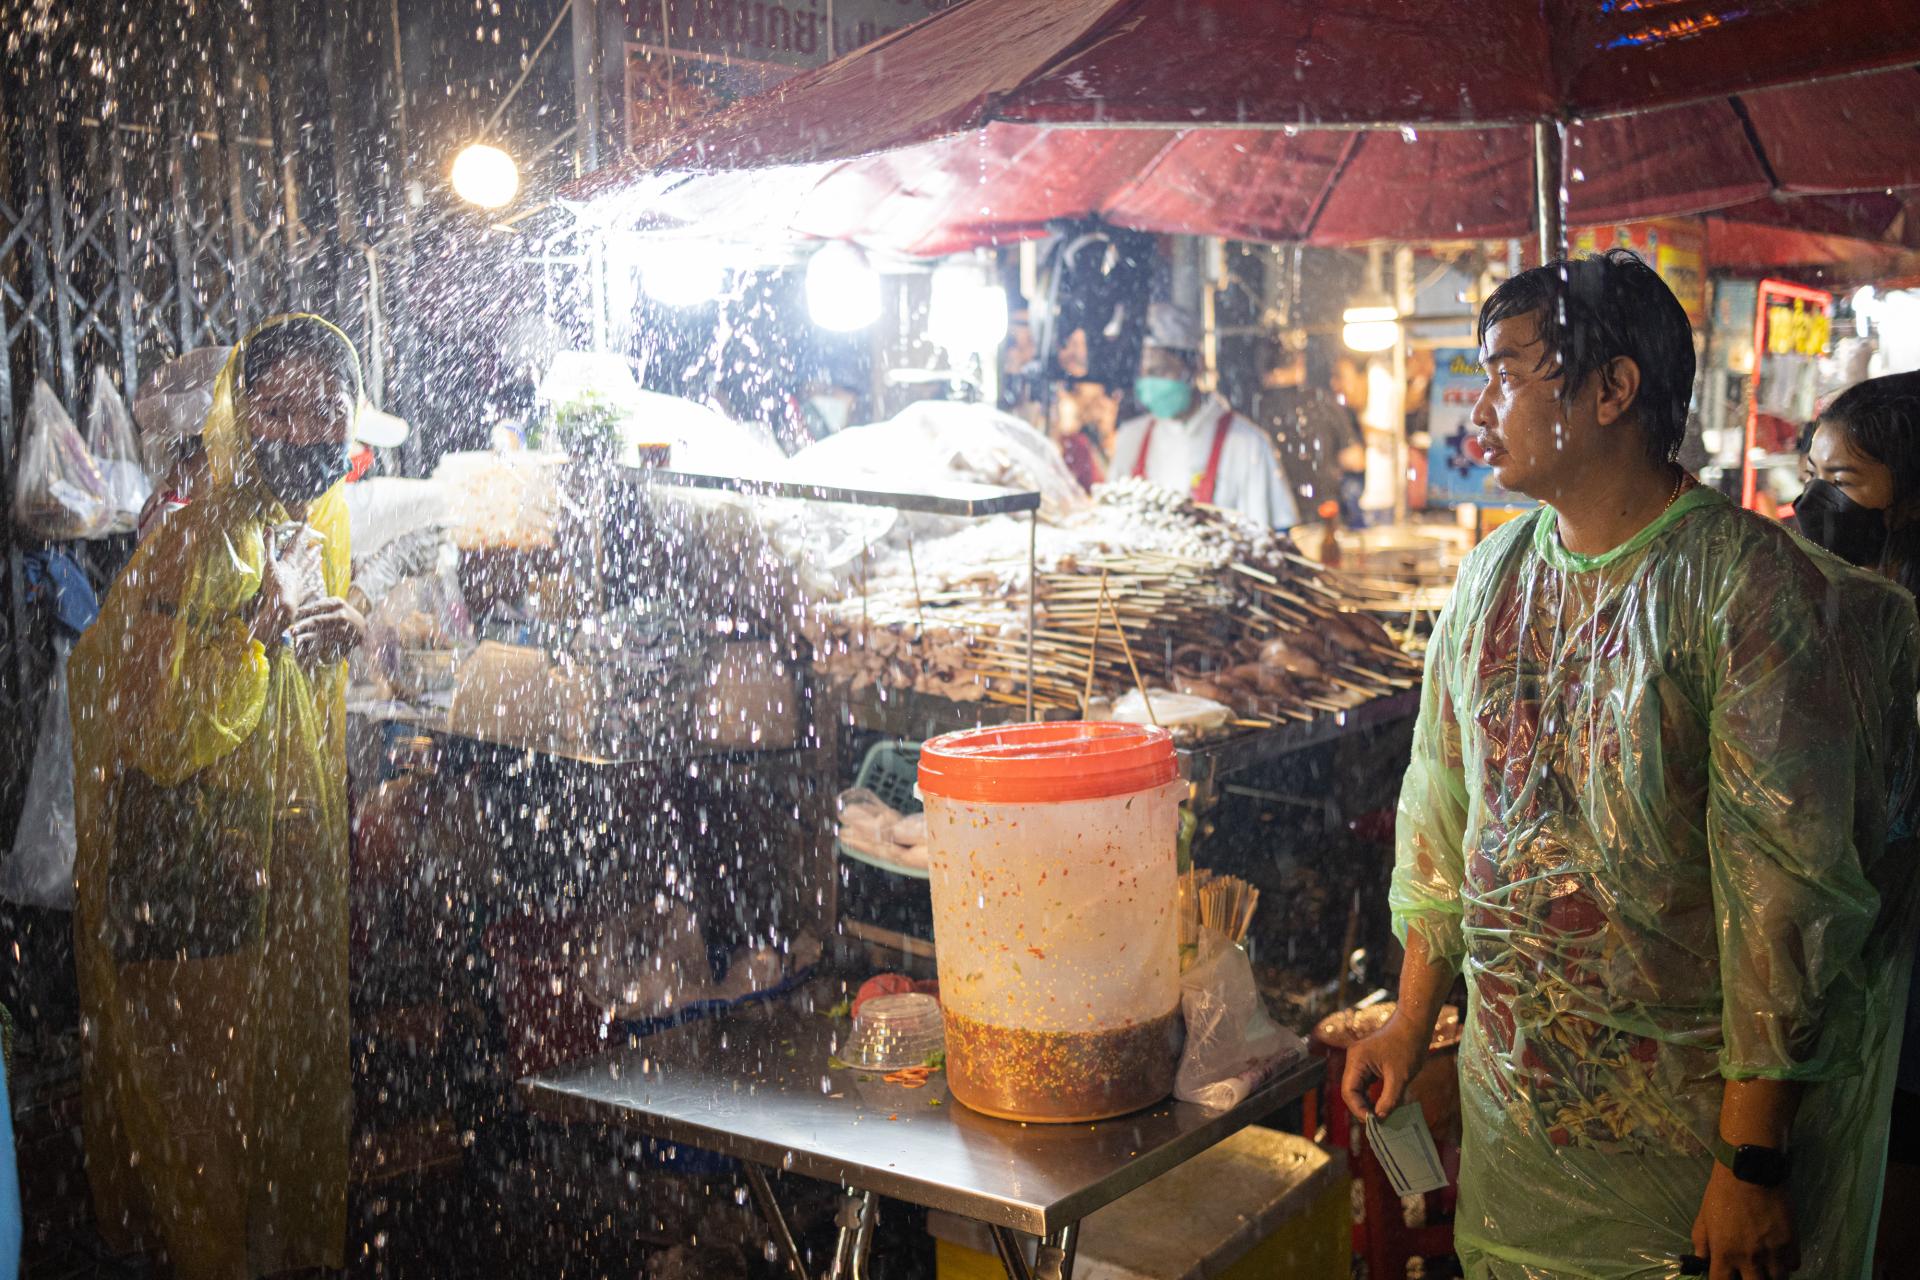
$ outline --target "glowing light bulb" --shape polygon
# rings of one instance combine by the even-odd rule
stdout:
[[[1397,312],[1392,306],[1362,306],[1347,308],[1343,315],[1343,342],[1352,351],[1367,353],[1389,350],[1399,338],[1400,331]]]
[[[481,208],[496,209],[508,204],[518,192],[520,179],[515,162],[509,154],[497,147],[481,143],[473,143],[464,148],[455,158],[450,175],[453,188],[461,198]]]
[[[654,247],[641,260],[641,284],[647,294],[660,303],[673,307],[699,306],[716,298],[724,288],[726,267],[719,254],[709,246],[685,242]]]
[[[816,324],[829,331],[850,332],[868,327],[878,319],[881,308],[880,279],[864,254],[855,246],[834,241],[821,247],[808,262],[805,279],[805,291],[810,315]]]

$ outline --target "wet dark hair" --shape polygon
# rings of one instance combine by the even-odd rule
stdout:
[[[1857,384],[1834,399],[1815,424],[1834,426],[1854,449],[1887,466],[1892,474],[1896,509],[1920,509],[1920,371],[1878,377]]]
[[[1562,398],[1578,392],[1595,373],[1607,378],[1612,360],[1625,356],[1639,368],[1640,382],[1631,413],[1644,435],[1648,456],[1657,463],[1673,462],[1684,439],[1695,371],[1691,323],[1679,301],[1651,267],[1627,249],[1614,249],[1605,254],[1555,262],[1517,274],[1500,285],[1481,308],[1476,336],[1484,349],[1488,329],[1502,321],[1531,314],[1540,316],[1540,336],[1545,346],[1542,368],[1558,363]]]
[[[1878,377],[1857,384],[1837,397],[1820,416],[1814,426],[1833,426],[1854,450],[1890,468],[1894,499],[1889,510],[1889,537],[1879,570],[1911,591],[1920,592],[1920,371]]]
[[[350,342],[330,326],[312,316],[293,316],[261,330],[246,342],[240,372],[241,387],[250,385],[287,359],[301,359],[319,362],[328,374],[344,381],[357,393],[359,389],[357,357]]]

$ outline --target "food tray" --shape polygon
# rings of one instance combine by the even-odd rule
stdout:
[[[853,786],[870,790],[891,808],[904,815],[919,813],[924,808],[916,792],[921,743],[897,740],[882,740],[868,749]],[[900,876],[922,880],[930,879],[927,869],[905,867],[853,848],[844,841],[835,840],[842,857]]]

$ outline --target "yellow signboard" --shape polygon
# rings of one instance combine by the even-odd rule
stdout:
[[[1653,267],[1673,292],[1696,327],[1704,326],[1708,317],[1706,301],[1705,235],[1702,223],[1696,219],[1674,218],[1578,230],[1573,237],[1573,250],[1578,254],[1601,252],[1617,247],[1629,249]]]

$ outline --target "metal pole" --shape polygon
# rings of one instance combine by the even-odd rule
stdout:
[[[118,132],[105,132],[103,144],[109,149],[109,169],[113,200],[116,318],[122,387],[130,404],[137,386],[139,336],[133,315],[133,298],[135,286],[131,240],[132,216],[125,175],[123,151],[128,141]]]
[[[1078,1223],[1064,1227],[1044,1239],[1038,1252],[1034,1269],[1034,1280],[1071,1280],[1077,1248]]]
[[[70,275],[72,259],[67,232],[67,202],[61,158],[62,141],[57,126],[52,126],[46,156],[47,170],[47,209],[53,316],[62,395],[76,410],[80,408],[81,391],[78,378],[71,303],[76,295]]]
[[[171,127],[171,112],[168,146],[169,183],[172,207],[169,218],[173,247],[178,355],[197,345],[198,327],[195,291],[195,249],[186,188],[186,149],[183,138],[190,125],[176,129]]]
[[[237,342],[256,319],[256,284],[252,270],[252,230],[243,171],[247,159],[238,140],[242,132],[245,83],[240,69],[242,53],[238,46],[238,34],[231,23],[220,24],[214,51],[219,83],[223,86],[224,106],[219,118],[221,141],[218,153],[224,166],[227,206],[228,298],[233,320],[231,340]]]
[[[742,1168],[750,1193],[761,1216],[773,1233],[778,1247],[794,1280],[809,1280],[801,1254],[784,1216],[773,1195],[760,1166],[743,1160]]]
[[[1562,258],[1567,255],[1566,214],[1567,197],[1564,176],[1565,125],[1559,121],[1541,120],[1534,123],[1534,170],[1536,193],[1536,226],[1541,264]]]
[[[24,705],[32,682],[19,529],[15,527],[12,501],[0,502],[0,533],[4,533],[7,564],[7,592],[9,608],[7,639],[13,657],[11,699],[16,706]],[[9,418],[5,429],[0,429],[0,478],[4,478],[6,495],[12,494],[18,460],[15,429],[11,413],[14,397],[11,338],[15,332],[10,315],[7,291],[0,291],[0,340],[4,340],[8,359],[0,360],[0,406],[5,406]],[[11,230],[22,229],[37,216],[33,194],[36,169],[29,163],[18,168],[0,166],[0,176],[14,179],[13,191],[0,186],[0,197],[11,198],[20,215]],[[0,117],[8,117],[20,105],[9,92],[8,78],[0,76]],[[20,308],[19,334],[30,335],[32,302]],[[27,233],[28,246],[39,243],[40,237]],[[6,671],[0,667],[0,682],[5,680]]]
[[[989,1224],[989,1230],[1003,1266],[1010,1280],[1035,1280],[1024,1256],[1021,1243],[1009,1228],[996,1224]]]
[[[1405,524],[1409,518],[1410,454],[1405,427],[1406,415],[1410,407],[1406,402],[1408,338],[1403,325],[1392,351],[1391,364],[1400,425],[1394,436],[1393,455],[1396,474],[1393,490],[1395,523]],[[1394,250],[1392,291],[1395,309],[1403,317],[1414,315],[1416,309],[1413,282],[1413,252],[1411,248],[1399,247]]]
[[[563,0],[545,33],[526,59],[526,63],[517,79],[493,110],[481,131],[482,138],[492,137],[504,113],[529,78],[562,22],[577,5],[578,0]]]
[[[367,372],[366,393],[376,408],[385,408],[387,401],[386,391],[385,330],[383,315],[382,281],[378,253],[372,244],[362,246],[366,267],[365,311],[367,323]]]
[[[572,42],[576,120],[579,130],[575,137],[576,174],[583,174],[598,169],[601,133],[600,108],[599,8],[597,0],[572,0]]]

